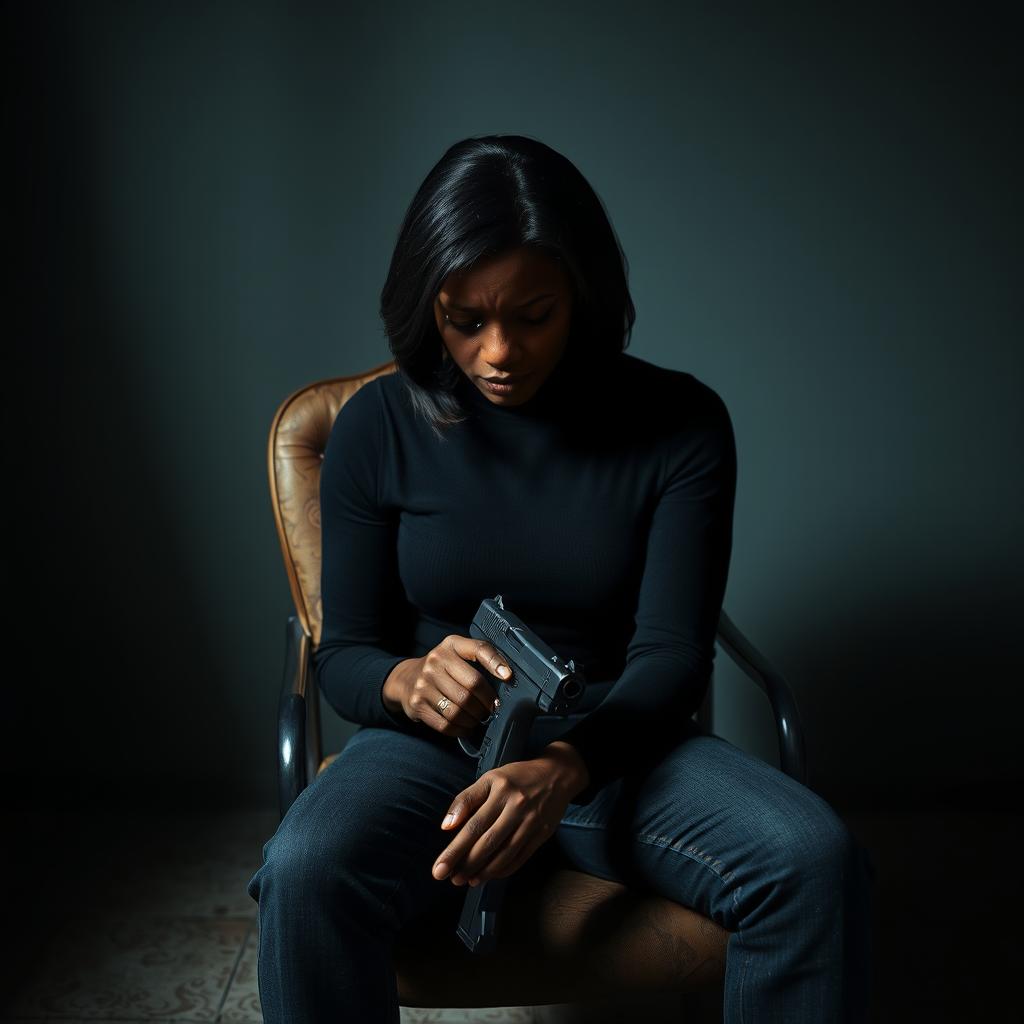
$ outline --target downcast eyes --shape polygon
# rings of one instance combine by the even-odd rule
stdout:
[[[446,313],[445,317],[449,324],[457,330],[464,334],[469,335],[475,334],[483,325],[483,321],[458,322],[453,320]],[[530,325],[538,325],[543,323],[549,319],[553,308],[549,308],[540,318],[522,318],[523,322]]]

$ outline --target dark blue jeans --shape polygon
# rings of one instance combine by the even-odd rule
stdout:
[[[626,884],[637,884],[708,916],[730,931],[725,970],[724,1019],[728,1024],[859,1022],[866,1020],[870,969],[870,910],[874,864],[827,802],[777,769],[687,720],[679,743],[657,763],[604,787],[585,808],[570,805],[552,841],[578,870]],[[467,889],[431,877],[432,864],[454,836],[439,826],[454,796],[474,781],[475,764],[452,739],[422,737],[387,728],[360,728],[329,767],[301,793],[263,849],[263,862],[247,886],[259,906],[258,982],[265,1022],[398,1024],[400,1013],[390,946],[403,924],[449,900],[455,922]]]

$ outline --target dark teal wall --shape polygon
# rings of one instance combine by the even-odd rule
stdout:
[[[315,379],[365,369],[388,358],[376,305],[400,219],[421,178],[449,144],[468,135],[513,131],[538,137],[573,159],[603,197],[627,253],[638,316],[631,352],[657,363],[691,371],[722,393],[732,413],[740,456],[735,540],[726,611],[790,679],[805,714],[814,787],[842,801],[1019,780],[1020,659],[1013,641],[1021,606],[1021,231],[1019,81],[1001,15],[956,24],[823,14],[819,5],[725,13],[673,4],[352,5],[44,4],[16,15],[19,155],[14,214],[24,232],[16,291],[28,306],[18,378],[8,426],[15,468],[26,475],[26,525],[10,536],[31,682],[20,688],[46,739],[14,747],[12,771],[55,790],[72,778],[93,793],[121,788],[125,779],[273,802],[275,716],[290,599],[268,498],[265,445],[272,414],[289,392]],[[720,659],[720,733],[772,758],[768,708]],[[328,747],[337,749],[350,727],[328,721]]]

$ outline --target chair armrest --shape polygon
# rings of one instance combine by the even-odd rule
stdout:
[[[316,776],[321,758],[321,742],[318,695],[313,678],[311,658],[311,639],[296,615],[289,615],[286,625],[286,644],[284,672],[279,700],[278,717],[277,767],[279,812],[282,819],[298,795]]]
[[[806,753],[803,729],[794,694],[783,676],[747,639],[734,624],[723,609],[718,624],[717,639],[720,645],[743,672],[761,688],[768,698],[775,718],[779,744],[780,767],[789,776],[806,785],[807,781]]]

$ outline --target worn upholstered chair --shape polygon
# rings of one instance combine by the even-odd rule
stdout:
[[[713,1019],[720,1002],[728,932],[710,919],[672,901],[578,872],[562,861],[556,843],[546,843],[509,881],[517,888],[516,899],[506,899],[497,949],[489,956],[470,953],[457,938],[451,923],[423,917],[399,937],[394,954],[401,1005],[438,1008],[561,1005],[560,1019],[600,1020],[597,1003],[664,1012],[674,1020]],[[320,466],[333,422],[341,406],[363,383],[396,369],[391,361],[365,373],[316,382],[291,394],[278,409],[269,432],[268,465],[272,505],[296,612],[287,620],[285,669],[279,707],[278,781],[281,818],[296,797],[338,754],[322,755],[320,703],[310,657],[321,636],[322,608],[320,595],[321,533],[319,501]],[[803,735],[793,696],[781,675],[745,640],[723,610],[715,641],[768,696],[777,723],[781,769],[803,783],[806,777]],[[713,680],[696,720],[706,732],[711,732]]]

